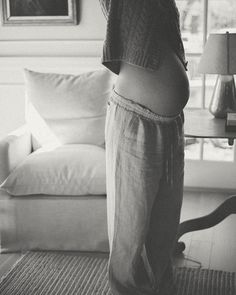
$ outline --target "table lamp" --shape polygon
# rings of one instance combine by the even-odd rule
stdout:
[[[228,112],[236,112],[236,94],[234,78],[233,74],[236,74],[236,33],[231,33],[227,32],[225,33],[215,33],[210,35],[205,46],[203,54],[202,54],[198,68],[199,73],[212,74],[218,74],[217,80],[214,89],[213,93],[209,107],[209,111],[217,118],[225,118]]]

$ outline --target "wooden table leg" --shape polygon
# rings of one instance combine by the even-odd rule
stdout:
[[[179,229],[177,236],[177,241],[184,234],[190,232],[205,229],[214,226],[219,223],[231,214],[235,214],[236,212],[236,195],[233,195],[226,200],[214,210],[214,211],[207,215],[202,217],[185,221],[180,224]],[[185,248],[185,244],[182,242],[177,242],[174,253],[179,254],[183,252]]]

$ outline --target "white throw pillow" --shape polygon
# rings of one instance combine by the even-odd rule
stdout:
[[[104,133],[106,110],[106,104],[111,92],[114,81],[114,76],[109,71],[105,69],[87,72],[77,76],[51,73],[41,73],[32,71],[25,69],[26,99],[26,121],[36,143],[34,142],[34,149],[52,144],[56,145],[80,143],[87,144],[104,145],[105,140]]]
[[[2,189],[15,196],[37,194],[62,195],[95,195],[106,194],[105,159],[105,149],[94,145],[72,144],[54,148],[41,148],[29,155],[8,177],[0,187]]]

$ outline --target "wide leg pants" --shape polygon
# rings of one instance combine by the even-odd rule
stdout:
[[[182,204],[184,168],[184,116],[183,112],[175,116],[161,116],[151,111],[143,106],[125,98],[114,91],[107,104],[107,114],[105,130],[106,146],[107,199],[108,231],[110,251],[108,266],[110,287],[114,295],[175,295],[172,268],[172,253],[176,238]]]

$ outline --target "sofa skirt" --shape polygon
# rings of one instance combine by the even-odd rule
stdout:
[[[98,196],[93,195],[89,196],[59,196],[37,195],[21,196],[14,197],[1,192],[0,199],[1,253],[14,252],[32,250],[51,250],[74,251],[84,251],[109,252],[107,228],[106,199],[106,195]]]

